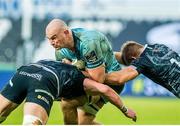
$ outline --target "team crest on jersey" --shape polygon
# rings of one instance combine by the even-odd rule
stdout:
[[[95,51],[93,51],[91,52],[86,55],[85,56],[85,57],[88,62],[94,62],[98,59]]]

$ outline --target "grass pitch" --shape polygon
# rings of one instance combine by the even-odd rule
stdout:
[[[106,125],[113,124],[117,125],[126,124],[131,124],[135,125],[140,124],[149,125],[147,124],[156,125],[166,125],[164,124],[171,125],[176,125],[176,124],[180,125],[180,100],[176,98],[156,98],[146,97],[142,98],[134,97],[123,97],[123,100],[125,104],[129,107],[133,109],[137,112],[137,122],[134,122],[127,118],[115,107],[109,103],[104,106],[97,115],[97,119],[96,120],[101,123]],[[62,114],[60,109],[60,105],[58,102],[54,102],[54,104],[52,108],[48,122],[49,125],[57,124],[55,125],[63,124]],[[7,125],[12,124],[20,124],[22,123],[23,111],[23,107],[21,104],[16,110],[11,113],[11,114],[3,124]]]

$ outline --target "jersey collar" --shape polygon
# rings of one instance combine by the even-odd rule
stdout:
[[[80,39],[77,37],[75,32],[73,30],[72,33],[74,42],[75,50],[75,55],[76,55],[79,60],[80,58]]]

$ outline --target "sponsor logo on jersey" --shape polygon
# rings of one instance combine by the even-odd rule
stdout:
[[[42,95],[38,95],[37,98],[44,101],[45,102],[49,105],[49,101],[43,96]]]
[[[41,74],[37,74],[29,73],[24,71],[20,71],[19,74],[22,75],[26,76],[31,77],[38,80],[39,82],[41,80],[42,76]]]
[[[89,62],[94,62],[98,59],[95,51],[93,51],[91,52],[86,55],[85,56],[85,57],[88,63]]]

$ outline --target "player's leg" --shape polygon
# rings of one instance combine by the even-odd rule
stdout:
[[[21,70],[24,71],[29,74],[37,74],[42,77],[39,79],[31,77],[27,77],[26,80],[28,87],[27,86],[26,100],[24,106],[24,110],[23,125],[30,125],[34,124],[38,125],[41,124],[45,125],[47,122],[50,111],[54,100],[56,96],[57,90],[52,84],[51,79],[51,74],[48,73],[42,69],[38,67],[32,66],[28,66]]]
[[[0,93],[0,103],[1,101],[0,106],[0,123],[2,123],[7,117],[18,105],[18,104],[12,102],[6,98],[2,95]]]
[[[0,98],[0,122],[3,122],[10,113],[20,104],[21,104],[26,96],[25,93],[25,84],[21,86],[20,84],[21,79],[19,77],[17,73],[16,73],[3,88],[1,91]]]
[[[79,125],[89,125],[94,124],[92,125],[98,124],[100,124],[95,121],[96,115],[91,114],[87,112],[82,108],[82,107],[78,109],[78,119]]]
[[[27,102],[24,104],[24,114],[23,121],[23,125],[45,125],[48,119],[48,115],[45,109],[40,105],[35,103]]]
[[[47,122],[50,111],[53,103],[54,97],[55,96],[51,94],[53,90],[50,91],[48,86],[47,88],[47,83],[43,82],[42,84],[36,81],[34,81],[34,83],[30,85],[29,86],[27,95],[26,100],[24,106],[24,110],[23,125],[29,125],[33,124],[40,125],[45,125]],[[39,86],[34,86],[37,85]]]
[[[86,102],[87,101],[87,97],[86,96],[82,96],[80,97],[79,97],[71,99],[66,99],[64,97],[61,101],[61,107],[63,114],[64,120],[64,124],[78,124],[78,116],[77,109],[79,106],[83,106]]]
[[[40,82],[36,81],[33,81],[33,83],[30,83],[29,86],[27,95],[26,100],[24,106],[24,112],[23,125],[32,124],[40,125],[39,124],[45,125],[47,122],[48,118],[53,102],[55,95],[53,94],[55,91],[56,90],[52,90],[51,83],[44,78],[45,79]]]
[[[100,123],[95,120],[97,112],[103,107],[104,103],[104,101],[103,100],[99,98],[98,100],[96,96],[95,97],[94,101],[92,100],[88,100],[90,101],[86,102],[86,104],[79,108],[81,109],[78,109],[78,114],[79,124],[84,125],[90,124],[95,125],[100,125]],[[94,96],[89,96],[92,97]],[[98,97],[100,97],[99,95]]]

